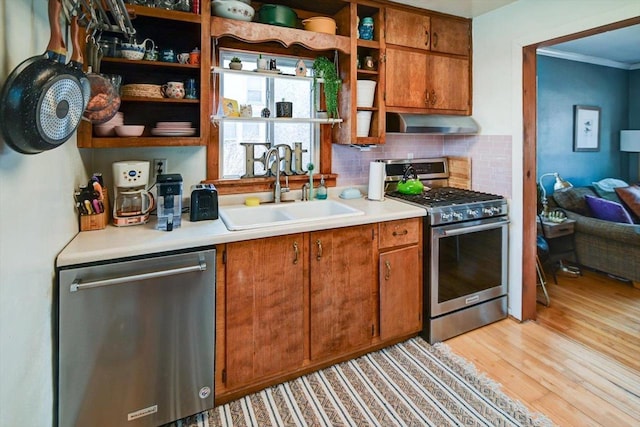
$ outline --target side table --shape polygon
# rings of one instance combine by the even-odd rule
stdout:
[[[542,235],[548,243],[549,247],[550,258],[558,261],[558,267],[553,269],[554,280],[557,285],[556,271],[560,270],[564,274],[570,277],[578,277],[581,273],[578,267],[564,265],[563,261],[564,257],[570,256],[577,261],[573,237],[576,220],[568,219],[560,223],[548,221],[538,217],[537,222],[537,227],[538,233]]]

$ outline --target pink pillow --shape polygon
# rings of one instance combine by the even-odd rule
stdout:
[[[586,195],[585,199],[592,214],[595,218],[607,221],[623,223],[633,224],[633,220],[623,206],[619,203],[596,197]]]

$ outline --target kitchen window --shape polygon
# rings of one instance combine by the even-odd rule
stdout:
[[[278,145],[286,145],[291,148],[290,152],[302,156],[301,160],[292,158],[290,164],[283,162],[284,166],[291,168],[293,174],[304,174],[307,170],[307,163],[312,162],[316,170],[319,170],[319,130],[317,125],[301,121],[266,121],[260,120],[262,110],[268,108],[271,117],[276,117],[276,102],[284,100],[293,104],[293,118],[313,118],[315,98],[312,79],[282,77],[275,73],[258,73],[252,74],[245,72],[255,70],[259,54],[221,50],[219,63],[227,70],[232,57],[237,57],[242,61],[244,73],[226,72],[220,74],[220,99],[224,98],[236,100],[239,108],[250,105],[253,119],[243,120],[223,120],[219,122],[220,153],[220,176],[227,179],[240,178],[248,176],[264,176],[266,167],[259,161],[250,161],[246,144],[262,144],[249,149],[254,159],[260,158],[268,148]],[[275,59],[279,71],[284,75],[295,75],[296,65],[300,58],[283,56],[267,55],[268,59]],[[306,69],[311,69],[312,59],[305,59]],[[296,150],[296,144],[300,145],[301,149]],[[286,150],[280,149],[281,156]]]

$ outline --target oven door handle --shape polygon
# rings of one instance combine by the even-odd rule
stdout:
[[[503,219],[498,222],[495,222],[487,224],[483,224],[458,228],[447,230],[441,230],[441,236],[452,236],[470,233],[474,232],[478,232],[501,227],[511,222],[507,219]]]

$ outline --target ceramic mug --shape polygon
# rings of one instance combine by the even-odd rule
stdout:
[[[159,60],[163,62],[176,62],[176,55],[174,50],[169,48],[170,49],[162,49],[160,52],[159,56]]]
[[[162,86],[162,92],[165,97],[169,98],[178,99],[182,99],[185,95],[185,91],[183,82],[168,82]]]
[[[189,60],[190,54],[191,53],[186,52],[185,53],[181,53],[177,55],[177,59],[179,63],[183,64],[187,64]]]
[[[196,48],[189,53],[189,63],[195,65],[199,65],[201,56],[200,50]]]

